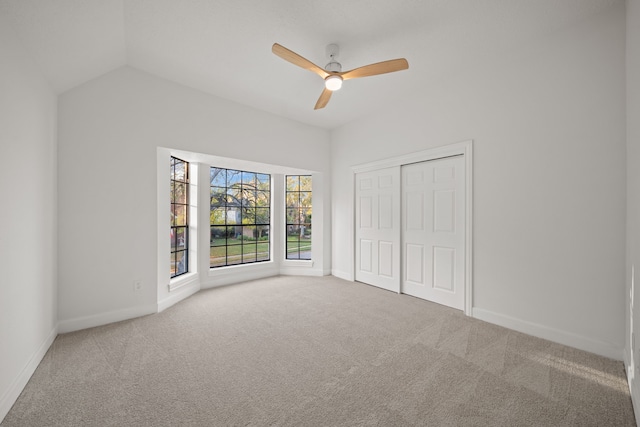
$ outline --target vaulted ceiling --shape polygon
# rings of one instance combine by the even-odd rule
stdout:
[[[321,1],[273,0],[0,0],[0,14],[6,16],[56,92],[61,93],[120,66],[128,65],[217,96],[306,123],[331,129],[381,108],[391,108],[403,98],[418,93],[459,71],[482,67],[502,55],[601,11],[622,0],[327,0]],[[339,60],[345,70],[380,61],[402,57],[408,58],[410,69],[396,73],[348,81],[324,110],[314,111],[313,107],[324,85],[318,76],[284,61],[270,52],[275,41],[323,67],[328,62],[325,46],[336,42],[340,47]]]

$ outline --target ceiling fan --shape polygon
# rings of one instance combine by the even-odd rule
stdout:
[[[336,61],[338,55],[339,49],[337,45],[331,44],[327,46],[327,51],[330,61],[323,69],[301,56],[275,42],[272,47],[272,52],[283,59],[293,64],[318,74],[325,82],[325,87],[320,96],[316,104],[314,109],[320,109],[325,107],[331,98],[332,92],[341,88],[343,81],[351,79],[377,75],[408,69],[408,64],[407,60],[403,58],[385,61],[368,65],[351,70],[342,72],[342,67],[340,63]]]

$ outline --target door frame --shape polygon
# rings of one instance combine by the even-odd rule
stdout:
[[[464,155],[465,163],[465,240],[465,292],[464,313],[468,316],[472,316],[473,298],[473,219],[473,139],[463,141],[394,157],[358,165],[351,167],[353,195],[353,208],[352,227],[353,233],[351,237],[352,247],[352,277],[355,277],[356,262],[355,255],[355,231],[356,227],[355,208],[355,196],[356,174],[358,173],[374,171],[380,169],[394,167],[399,167],[410,164],[460,155]]]

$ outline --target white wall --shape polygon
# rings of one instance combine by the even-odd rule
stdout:
[[[158,294],[167,288],[157,273],[157,182],[158,146],[230,158],[308,169],[328,174],[330,160],[328,131],[301,124],[205,94],[128,67],[123,67],[60,95],[59,103],[59,258],[60,330],[71,330],[136,316],[155,311]],[[142,280],[142,290],[133,292],[134,280]],[[326,240],[331,238],[327,227]]]
[[[635,346],[631,354],[631,326],[631,290],[632,270],[634,279],[640,279],[640,170],[638,166],[640,162],[640,0],[627,0],[626,42],[627,62],[627,116],[627,192],[627,291],[626,302],[627,312],[626,323],[627,327],[625,359],[627,366],[628,377],[632,394],[637,421],[640,423],[640,381],[638,381],[640,362],[639,344],[640,322],[640,314],[638,310],[640,299],[638,286],[634,286],[633,317],[633,330],[635,337]]]
[[[472,64],[473,71],[459,70],[440,82],[427,82],[410,96],[374,115],[334,130],[332,137],[333,199],[333,272],[343,277],[353,277],[353,195],[350,166],[469,139],[474,140],[474,315],[537,335],[621,359],[624,345],[625,173],[624,3],[620,3],[605,13],[498,58],[489,58],[485,64]]]
[[[2,197],[0,215],[0,301],[0,421],[4,418],[56,335],[57,306],[56,269],[56,98],[12,30],[11,25],[0,15],[0,122],[0,193]]]

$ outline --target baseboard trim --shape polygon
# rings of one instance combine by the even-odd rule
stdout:
[[[354,281],[353,275],[348,273],[337,270],[332,269],[331,271],[331,275],[338,278],[349,281]]]
[[[640,391],[638,388],[639,382],[635,378],[635,374],[629,360],[630,356],[626,349],[624,352],[624,363],[626,376],[629,388],[630,395],[637,425],[640,425],[640,402],[637,401],[640,397]]]
[[[66,333],[89,328],[95,327],[139,317],[157,312],[158,308],[157,304],[132,307],[88,316],[63,320],[59,321],[58,326],[59,333]]]
[[[58,334],[58,326],[56,325],[50,332],[49,334],[36,351],[29,359],[23,368],[14,380],[8,389],[0,399],[0,422],[2,422],[18,398],[31,377],[42,360]]]
[[[178,288],[172,291],[169,296],[158,302],[158,312],[161,312],[172,306],[196,293],[200,290],[200,282],[196,280],[183,285]]]
[[[479,308],[474,307],[472,311],[472,317],[530,335],[572,347],[616,360],[622,361],[624,357],[623,349],[619,348],[612,344],[587,337],[537,324]]]

